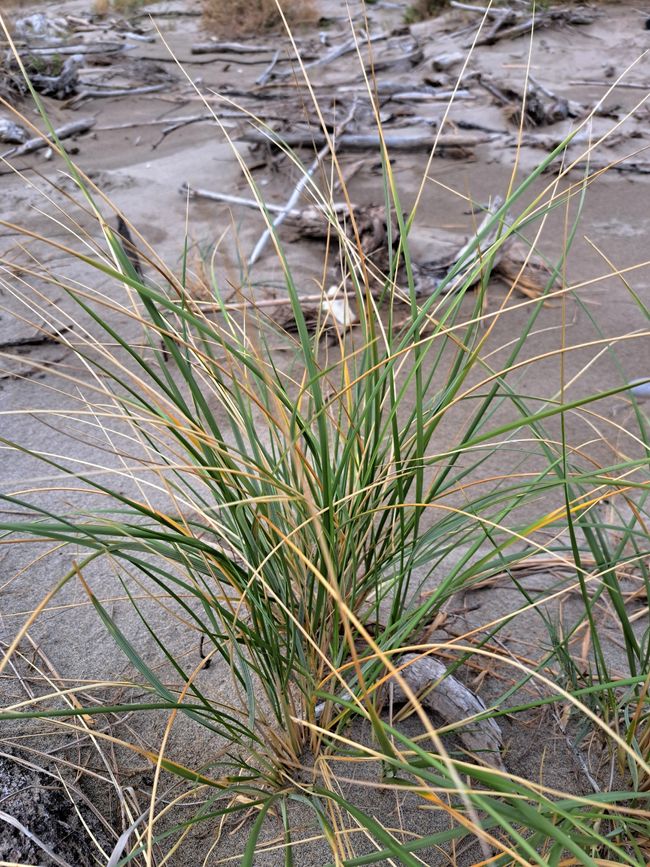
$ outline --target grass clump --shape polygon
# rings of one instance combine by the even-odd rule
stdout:
[[[492,260],[510,235],[542,230],[550,213],[566,207],[568,230],[553,276],[560,274],[578,226],[569,208],[585,194],[587,183],[535,186],[563,157],[568,139],[516,186],[431,296],[416,295],[408,239],[415,213],[404,214],[388,154],[382,150],[384,205],[397,215],[399,241],[389,250],[386,274],[366,260],[350,210],[350,233],[339,225],[330,178],[312,176],[288,147],[285,154],[303,171],[307,195],[328,224],[345,279],[337,290],[354,301],[359,321],[355,335],[336,327],[330,352],[308,326],[297,281],[278,235],[273,236],[297,336],[283,332],[256,307],[252,278],[242,277],[236,304],[211,270],[211,309],[188,292],[187,247],[180,274],[166,266],[130,227],[149,275],[145,278],[114,227],[117,211],[58,147],[56,151],[77,191],[70,208],[66,245],[25,227],[22,232],[80,269],[75,275],[11,263],[11,287],[39,320],[44,284],[64,291],[75,312],[61,305],[49,312],[79,364],[59,367],[60,387],[70,399],[58,413],[70,431],[100,433],[107,464],[40,452],[4,438],[5,448],[40,461],[59,484],[90,499],[81,506],[50,508],[31,486],[4,495],[3,531],[71,551],[71,560],[9,643],[0,670],[15,658],[41,610],[74,586],[130,664],[129,678],[69,684],[4,709],[3,724],[37,718],[56,723],[73,739],[103,736],[154,770],[145,806],[125,808],[109,854],[111,865],[151,864],[157,851],[171,864],[196,826],[208,826],[217,841],[225,822],[243,822],[247,832],[238,863],[251,867],[270,827],[285,864],[299,863],[301,825],[293,817],[306,810],[332,863],[354,866],[391,860],[416,867],[420,853],[469,851],[476,863],[513,864],[640,864],[650,814],[647,803],[648,633],[640,630],[626,606],[626,575],[648,588],[648,420],[633,400],[629,447],[617,443],[612,460],[596,460],[590,442],[608,443],[613,425],[603,407],[628,384],[592,391],[570,388],[562,377],[550,398],[520,379],[541,360],[528,353],[550,292],[563,304],[570,292],[565,284],[528,303],[513,330],[507,301],[485,312]],[[410,697],[423,729],[413,736],[389,713],[387,682],[400,682],[400,660],[407,652],[441,657],[450,672],[496,668],[503,679],[480,717],[515,719],[548,706],[592,733],[616,758],[625,787],[574,794],[501,769],[442,740],[416,695]],[[517,601],[482,627],[445,641],[431,636],[433,627],[473,588],[505,578]],[[377,793],[391,793],[429,811],[441,824],[419,833],[388,827],[348,784],[360,768]],[[532,616],[545,633],[535,660],[504,647],[499,633],[514,620]],[[208,747],[181,761],[170,738],[181,720],[197,738],[206,732]],[[520,575],[543,558],[555,568],[552,584],[532,592]],[[133,726],[139,716],[162,718],[157,747],[143,746]],[[624,670],[611,664],[602,630],[601,605],[624,652]],[[129,718],[119,739],[89,725],[100,716]],[[579,599],[575,614],[559,629],[552,605]],[[597,341],[584,370],[601,350],[616,354],[616,339]],[[221,672],[219,688],[204,677],[208,661]],[[564,340],[547,357],[564,359],[574,348]],[[488,342],[500,321],[508,330],[497,348]],[[127,623],[114,612],[115,596],[134,616]],[[112,570],[118,590],[111,596],[101,567]],[[330,169],[350,201],[335,155]],[[457,719],[447,727],[460,732],[477,721]],[[602,517],[596,507],[605,502],[622,506]],[[94,219],[93,231],[82,229],[78,214]],[[255,182],[241,159],[241,169],[256,194]],[[582,665],[573,656],[579,639]]]
[[[220,38],[238,37],[251,35],[281,26],[283,14],[288,23],[293,26],[314,23],[318,17],[312,0],[283,0],[279,4],[274,0],[203,0],[203,20],[206,27]]]
[[[409,24],[425,20],[429,18],[434,17],[448,8],[448,0],[416,0],[408,6],[405,13],[405,22]]]
[[[146,5],[147,0],[94,0],[93,10],[96,15],[103,16],[113,13],[124,14],[130,14]]]

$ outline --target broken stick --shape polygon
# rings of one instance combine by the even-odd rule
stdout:
[[[18,157],[33,153],[38,150],[52,145],[55,140],[59,141],[89,131],[95,124],[95,118],[91,117],[86,117],[66,124],[54,130],[54,137],[50,134],[32,138],[27,141],[23,144],[8,151],[1,155],[0,158],[14,157]]]

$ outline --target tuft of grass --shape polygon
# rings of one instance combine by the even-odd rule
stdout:
[[[132,13],[143,6],[148,0],[94,0],[93,6],[93,10],[96,15],[103,16],[107,15],[112,12],[123,14],[127,14]]]
[[[415,2],[410,3],[405,12],[405,22],[409,24],[428,19],[439,14],[448,8],[448,0],[415,0]]]
[[[648,825],[648,637],[629,612],[624,581],[632,575],[641,590],[648,588],[648,421],[633,398],[627,427],[613,424],[607,401],[629,390],[626,381],[597,392],[582,388],[581,376],[605,350],[616,359],[617,343],[643,338],[639,330],[572,346],[563,326],[558,347],[539,356],[529,350],[550,294],[564,306],[574,290],[554,283],[570,253],[591,177],[572,183],[563,164],[570,135],[526,177],[505,190],[504,202],[431,296],[416,294],[408,239],[417,210],[405,214],[387,150],[380,151],[385,210],[396,213],[399,239],[387,246],[388,268],[380,273],[364,253],[352,207],[347,232],[336,215],[333,178],[351,199],[334,151],[330,178],[317,176],[285,145],[285,156],[302,171],[306,198],[321,212],[342,277],[337,292],[354,300],[359,323],[353,335],[335,324],[333,346],[320,343],[326,309],[321,303],[314,332],[310,330],[288,254],[259,198],[282,272],[296,336],[280,329],[256,306],[253,278],[243,267],[235,304],[213,268],[201,269],[212,302],[202,305],[188,276],[189,244],[184,240],[180,273],[167,266],[130,225],[146,275],[114,227],[118,211],[57,144],[53,148],[77,191],[67,199],[68,220],[54,216],[66,244],[26,226],[10,228],[64,257],[71,270],[7,261],[2,282],[39,324],[43,298],[65,292],[66,301],[46,314],[77,362],[53,369],[65,408],[50,412],[71,431],[101,436],[107,466],[77,456],[40,453],[4,437],[3,448],[39,460],[70,498],[82,490],[84,504],[51,508],[31,482],[2,496],[7,508],[0,523],[9,545],[31,537],[70,551],[72,557],[8,643],[0,673],[17,658],[35,620],[73,585],[131,667],[128,679],[72,683],[35,693],[0,712],[3,724],[45,719],[76,739],[117,740],[92,720],[129,716],[120,746],[152,770],[145,805],[128,803],[110,855],[110,864],[176,862],[192,829],[242,822],[247,829],[239,864],[252,866],[268,829],[281,843],[284,864],[299,863],[302,826],[295,814],[307,810],[333,863],[357,866],[391,860],[415,867],[431,848],[453,855],[467,845],[481,864],[642,864]],[[617,759],[627,785],[569,793],[494,767],[486,756],[468,756],[442,737],[416,695],[409,694],[422,731],[412,736],[387,709],[391,679],[409,693],[399,666],[406,651],[444,658],[448,673],[495,670],[501,679],[482,717],[520,721],[550,705],[563,723],[575,722]],[[543,296],[510,307],[514,284],[494,311],[485,311],[493,259],[511,235],[538,237],[556,209],[565,208],[566,235]],[[441,641],[431,631],[470,590],[505,578],[517,601],[481,627]],[[368,775],[375,793],[390,793],[434,814],[444,829],[405,834],[379,820],[350,784],[350,766]],[[561,363],[575,351],[591,353],[568,381],[561,366],[556,392],[546,397],[521,378],[551,358]],[[547,633],[535,658],[512,651],[499,640],[503,629],[528,617]],[[173,734],[182,723],[202,745],[188,760],[175,755]],[[522,578],[542,557],[554,581],[533,592]],[[144,746],[134,725],[141,718],[161,720],[157,747]],[[109,568],[132,621],[117,616],[101,567]],[[614,432],[627,438],[599,460],[587,446],[594,440],[609,447]],[[201,676],[211,662],[231,689],[217,689]],[[625,663],[612,667],[605,643],[616,640]],[[254,178],[233,146],[254,195],[260,197]],[[451,721],[446,734],[474,724],[473,718]],[[576,613],[567,619],[562,605],[577,600]],[[630,287],[640,317],[649,312]],[[543,183],[551,166],[560,178]],[[595,507],[614,502],[604,517]],[[75,217],[94,220],[90,231]]]
[[[254,35],[262,31],[276,28],[282,25],[282,15],[293,27],[317,22],[318,16],[313,0],[284,0],[280,4],[275,0],[203,0],[203,19],[205,26],[219,37],[224,38]]]

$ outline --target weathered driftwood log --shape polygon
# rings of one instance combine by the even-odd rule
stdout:
[[[51,39],[59,39],[68,35],[69,28],[66,18],[62,17],[52,17],[42,13],[35,13],[28,16],[17,18],[14,22],[14,31],[16,36],[21,39],[29,40],[50,38]]]
[[[388,38],[388,33],[380,32],[376,34],[368,35],[364,37],[353,37],[346,41],[334,47],[324,55],[309,62],[303,65],[302,69],[306,70],[327,64],[338,58],[356,50],[358,46],[362,48],[369,43],[384,40]],[[275,74],[273,78],[282,78],[291,76],[295,74],[295,69],[290,69]]]
[[[522,117],[521,112],[524,106],[524,125],[530,127],[537,127],[556,123],[569,117],[575,116],[574,110],[567,99],[559,97],[529,80],[527,84],[526,92],[506,85],[500,84],[483,75],[478,75],[477,80],[495,99],[502,108],[508,120],[516,126],[520,125]]]
[[[399,659],[400,675],[422,704],[443,719],[447,725],[486,713],[486,706],[480,698],[460,681],[451,675],[444,677],[447,666],[430,655],[406,654]],[[501,758],[502,736],[501,729],[494,719],[485,717],[460,726],[455,733],[466,749],[485,763],[501,770],[506,770]],[[393,700],[399,703],[406,703],[408,698],[395,678],[391,682],[393,686]]]
[[[191,46],[191,53],[195,55],[211,53],[258,54],[275,50],[273,46],[263,45],[246,44],[234,42],[209,41],[202,43],[196,43]]]
[[[588,7],[577,5],[538,11],[532,16],[528,10],[500,9],[494,9],[492,16],[494,21],[476,41],[474,45],[489,45],[505,38],[515,38],[530,32],[534,26],[536,32],[554,25],[588,25],[594,22],[600,13]],[[464,47],[470,47],[473,42],[467,42]],[[452,5],[463,6],[452,1]],[[476,12],[485,12],[479,8]]]
[[[394,660],[395,667],[399,669],[400,676],[424,707],[437,715],[448,726],[470,720],[460,725],[454,733],[466,749],[482,762],[501,771],[507,771],[501,758],[502,734],[499,725],[491,718],[474,719],[486,714],[487,708],[481,699],[453,675],[444,676],[448,666],[431,656],[411,653]],[[395,676],[390,681],[393,703],[407,704],[410,700]],[[324,702],[316,706],[315,713],[318,720],[326,707]]]
[[[163,83],[155,84],[139,86],[128,88],[106,89],[85,89],[80,91],[76,96],[73,101],[77,103],[85,99],[109,98],[138,95],[159,92],[167,88],[169,84]]]
[[[79,69],[85,60],[81,54],[75,54],[68,57],[63,64],[61,70],[58,75],[38,74],[31,73],[31,80],[36,90],[42,94],[60,100],[68,99],[77,93],[79,84]]]
[[[0,142],[11,144],[23,144],[29,137],[26,129],[10,120],[10,118],[0,117]]]
[[[89,131],[95,124],[95,118],[91,117],[87,117],[73,121],[55,129],[56,139],[61,140]],[[53,141],[52,135],[44,135],[30,139],[20,146],[2,155],[5,157],[12,156],[10,157],[24,156],[51,145]]]
[[[508,220],[496,221],[488,233],[486,230],[503,204],[502,198],[496,197],[487,209],[481,222],[478,226],[474,235],[453,255],[445,259],[419,263],[413,267],[418,294],[425,295],[433,294],[444,284],[445,293],[457,292],[471,279],[471,286],[480,280],[488,263],[494,268],[502,254],[502,246],[488,258],[485,256],[503,230],[503,224]],[[457,265],[461,265],[458,272],[450,277]],[[484,234],[478,245],[476,238]]]
[[[488,258],[486,254],[511,220],[507,214],[485,236],[473,251],[471,256],[459,271],[445,286],[445,293],[459,291],[471,277],[473,281],[468,288],[478,283],[489,265],[492,274],[505,282],[527,297],[538,299],[553,283],[553,272],[542,257],[530,250],[526,243],[514,236],[507,237]],[[497,197],[486,213],[474,236],[454,254],[445,260],[413,264],[418,294],[428,295],[437,291],[455,267],[465,256],[501,206],[502,201]]]
[[[494,270],[495,275],[524,295],[533,299],[538,298],[554,283],[554,275],[552,270],[541,256],[531,251],[525,243],[515,238],[510,238],[505,244],[500,258]]]
[[[370,71],[378,72],[397,67],[406,71],[421,62],[424,56],[423,50],[416,44],[406,48],[399,47],[388,50],[366,64],[366,68]]]
[[[253,144],[271,143],[279,146],[321,148],[326,142],[324,134],[319,131],[287,131],[280,133],[272,133],[251,129],[241,135],[238,140]],[[406,129],[384,134],[383,140],[389,150],[418,151],[426,151],[432,149],[436,134],[429,131]],[[381,141],[378,133],[343,133],[336,138],[337,150],[355,150],[376,149],[380,147]],[[437,146],[440,150],[472,147],[492,141],[495,136],[487,135],[467,135],[443,134],[438,137]]]
[[[87,55],[94,54],[106,54],[123,52],[126,44],[122,43],[81,43],[77,45],[42,47],[29,47],[28,55],[45,56],[59,56],[81,54]]]

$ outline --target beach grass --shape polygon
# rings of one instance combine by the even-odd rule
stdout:
[[[183,843],[198,825],[244,822],[248,838],[237,863],[252,866],[270,827],[282,832],[281,864],[301,864],[295,810],[309,812],[333,864],[424,863],[418,853],[470,847],[470,864],[644,864],[647,855],[649,763],[649,635],[629,609],[627,578],[648,589],[647,418],[624,379],[615,387],[587,393],[561,377],[553,397],[540,397],[531,383],[542,358],[530,350],[530,339],[549,300],[562,312],[576,293],[563,277],[592,177],[559,185],[569,136],[523,180],[514,181],[497,207],[471,203],[485,225],[433,293],[417,292],[409,241],[418,205],[405,213],[388,151],[380,149],[384,206],[395,215],[399,238],[390,248],[388,269],[379,272],[362,247],[352,208],[343,227],[327,174],[310,175],[299,154],[283,145],[287,158],[304,172],[304,197],[321,212],[342,275],[334,296],[324,280],[316,326],[308,322],[290,258],[243,156],[232,148],[268,226],[293,320],[290,334],[265,314],[244,269],[235,295],[212,274],[209,305],[190,292],[186,240],[179,269],[167,267],[127,220],[128,239],[116,230],[117,209],[56,143],[54,154],[76,186],[76,200],[96,221],[91,235],[71,221],[66,245],[38,233],[35,240],[84,266],[85,282],[49,272],[38,276],[76,303],[76,319],[62,308],[54,325],[81,366],[52,371],[78,395],[78,413],[66,408],[66,419],[105,433],[114,458],[103,473],[74,463],[74,455],[33,454],[51,476],[84,493],[84,508],[53,511],[34,493],[7,492],[1,526],[12,546],[29,537],[66,547],[76,554],[9,642],[0,669],[8,672],[41,611],[75,583],[129,664],[131,677],[54,688],[0,712],[4,725],[36,719],[62,724],[71,739],[90,731],[102,756],[110,737],[154,770],[148,805],[139,815],[130,804],[109,852],[97,844],[95,856],[109,865],[183,863]],[[407,652],[442,659],[450,676],[497,669],[502,677],[480,717],[498,722],[554,713],[579,757],[588,738],[612,757],[617,785],[608,787],[586,773],[578,793],[509,773],[489,755],[470,755],[457,745],[476,717],[438,725],[405,681],[401,660]],[[512,314],[514,283],[496,308],[486,308],[493,263],[512,235],[529,240],[533,252],[551,214],[565,210],[567,230],[544,292],[516,304],[525,322],[495,351],[489,339]],[[339,770],[345,762],[363,767],[377,790],[398,792],[445,819],[446,829],[407,836],[379,821]],[[504,579],[519,601],[480,630],[443,640],[431,630],[467,591]],[[96,730],[92,720],[165,716],[156,750],[144,749],[135,737]],[[215,751],[190,764],[174,759],[172,734],[180,718],[210,733]],[[500,643],[502,629],[533,616],[545,634],[545,649],[534,661]],[[101,562],[115,574],[140,626],[134,635],[121,626],[93,575]],[[411,735],[388,713],[388,681],[401,685],[422,725],[421,735]],[[583,370],[602,350],[616,355],[617,340],[605,332],[600,340],[572,345],[562,317],[557,363],[574,351],[588,351]],[[28,267],[13,286],[39,319],[41,303]],[[585,424],[598,442],[617,444],[599,464],[574,432]],[[201,656],[180,653],[160,624],[173,618]],[[205,688],[202,674],[211,663],[230,673],[228,694]],[[339,199],[351,201],[330,132],[322,128],[331,146],[330,178],[340,181]],[[541,564],[555,579],[533,593],[521,577]],[[335,300],[355,310],[354,330],[331,313]],[[579,599],[579,614],[559,626],[557,605]],[[608,409],[620,397],[630,409],[623,431]],[[607,645],[614,634],[626,663],[613,666]],[[160,794],[171,778],[184,785],[170,801]],[[5,450],[29,451],[23,444],[2,439]],[[140,650],[142,634],[153,643],[154,654]],[[114,288],[97,290],[92,273]],[[641,318],[648,312],[630,289]]]

